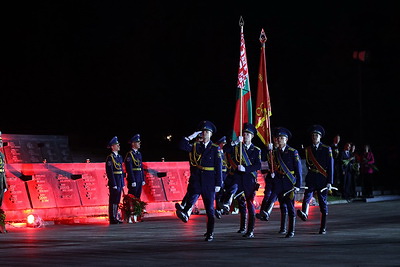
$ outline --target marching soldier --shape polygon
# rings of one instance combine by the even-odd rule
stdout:
[[[118,207],[120,202],[121,196],[122,191],[124,186],[123,161],[122,157],[119,153],[120,149],[120,144],[116,136],[109,141],[108,148],[111,148],[111,153],[107,156],[106,161],[106,171],[108,180],[109,194],[109,220],[110,224],[118,224],[123,222],[118,218]]]
[[[8,185],[7,184],[5,173],[5,158],[4,154],[0,151],[0,208],[1,208],[4,195],[4,194],[7,190]],[[3,148],[3,143],[1,135],[2,134],[0,131],[0,148]]]
[[[203,131],[197,131],[188,137],[184,137],[181,141],[179,145],[180,149],[184,150],[185,151],[190,150],[189,154],[190,174],[190,178],[192,175],[197,170],[198,160],[194,156],[196,153],[196,146],[201,145],[199,144],[203,141],[202,132]],[[175,202],[175,206],[176,210],[183,210],[186,205],[187,205],[187,201],[189,188],[192,184],[191,179],[189,179],[189,182],[187,188],[186,193],[182,200],[180,204]],[[192,210],[192,206],[188,211],[188,215],[190,216]],[[195,138],[195,141],[191,144],[190,141]],[[189,139],[189,143],[188,143],[186,139]]]
[[[177,216],[184,222],[188,221],[190,216],[189,211],[191,208],[201,195],[202,197],[207,216],[207,231],[205,235],[205,241],[212,241],[214,237],[215,211],[214,207],[215,199],[215,193],[220,191],[222,184],[222,162],[220,149],[218,145],[213,143],[210,139],[212,134],[216,132],[216,127],[211,121],[202,121],[198,128],[202,131],[203,137],[203,141],[200,143],[195,143],[195,150],[189,143],[190,139],[193,139],[197,134],[195,133],[188,138],[182,139],[181,148],[188,152],[193,152],[193,156],[197,163],[196,166],[196,170],[191,174],[190,181],[191,184],[188,189],[187,205],[181,210],[176,211]]]
[[[126,155],[125,160],[126,173],[127,171],[128,194],[131,194],[140,199],[142,191],[142,187],[145,183],[144,175],[142,163],[142,155],[139,150],[141,146],[140,134],[136,134],[131,138],[129,142],[131,145],[131,149]]]
[[[232,155],[233,161],[233,165],[231,166],[234,170],[232,192],[243,192],[244,196],[238,198],[240,218],[240,228],[238,233],[244,233],[243,237],[250,238],[254,238],[255,214],[254,198],[258,188],[257,179],[257,171],[261,169],[261,149],[255,146],[251,142],[257,131],[253,124],[245,123],[243,129],[243,137],[240,137],[225,150]],[[243,142],[241,146],[242,151],[240,153],[240,146],[239,142]],[[246,219],[247,221],[247,232],[246,229]]]
[[[302,169],[299,154],[297,150],[287,145],[287,141],[291,138],[291,134],[289,130],[280,126],[277,130],[278,142],[278,149],[273,150],[275,177],[273,190],[264,210],[260,210],[260,213],[264,220],[269,220],[270,215],[270,211],[269,207],[273,206],[274,203],[279,197],[280,201],[280,205],[284,205],[287,209],[289,220],[288,219],[289,225],[287,233],[285,237],[288,238],[294,237],[295,227],[295,222],[294,193],[299,191],[302,175]],[[284,224],[282,221],[280,225]],[[285,217],[280,219],[286,219]]]
[[[218,140],[217,144],[219,145],[221,154],[222,162],[222,189],[218,192],[216,194],[216,205],[215,214],[218,219],[221,219],[223,211],[223,205],[222,201],[224,184],[225,184],[225,180],[227,176],[228,172],[228,163],[227,159],[226,154],[223,149],[227,142],[226,141],[226,136],[224,136]]]
[[[321,214],[321,221],[319,234],[326,234],[326,217],[328,213],[327,198],[328,191],[332,189],[334,170],[334,162],[331,147],[326,145],[321,142],[321,138],[325,135],[325,131],[323,127],[319,125],[313,125],[310,129],[311,138],[312,142],[312,146],[306,147],[305,152],[306,163],[308,170],[308,172],[305,178],[307,188],[305,191],[302,206],[302,210],[297,210],[298,216],[305,222],[308,218],[309,204],[312,198],[314,192],[316,191]]]
[[[7,190],[8,185],[7,184],[5,173],[5,158],[4,154],[0,151],[0,209],[1,209],[4,196],[4,194]],[[3,143],[1,135],[2,134],[0,130],[0,148],[3,148]],[[7,232],[5,228],[5,226],[4,226],[0,229],[0,233],[5,233]]]
[[[271,170],[271,165],[274,164],[273,154],[273,150],[277,150],[279,146],[277,132],[278,134],[278,128],[274,128],[272,132],[272,139],[273,143],[268,145],[267,149],[262,151],[262,157],[265,161],[264,165],[268,165],[262,169],[262,173],[265,173],[265,185],[264,196],[262,202],[261,208],[260,209],[260,213],[256,214],[256,218],[261,219],[259,220],[267,221],[267,217],[263,215],[261,211],[265,210],[270,216],[274,205],[275,199],[271,201],[268,207],[267,206],[268,201],[272,194],[274,185],[275,177],[274,170]],[[287,234],[287,226],[288,214],[287,207],[283,201],[282,202],[282,197],[278,197],[281,214],[281,221],[279,233],[282,234]],[[275,170],[275,166],[273,165],[273,166]]]

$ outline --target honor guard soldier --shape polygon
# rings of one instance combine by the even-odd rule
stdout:
[[[273,155],[273,150],[277,150],[279,146],[278,137],[279,128],[274,128],[272,131],[272,144],[268,144],[268,148],[262,151],[262,159],[266,159],[267,167],[264,171],[262,168],[262,173],[265,173],[265,186],[264,195],[260,209],[260,213],[256,214],[256,218],[257,218],[263,221],[267,221],[267,218],[262,211],[265,210],[266,214],[270,215],[274,206],[275,199],[269,202],[269,206],[267,206],[268,201],[272,194],[274,186],[275,179],[275,175],[274,170],[275,169]],[[287,234],[287,226],[288,214],[287,207],[283,201],[283,197],[279,196],[278,195],[278,199],[281,213],[281,220],[280,229],[278,233],[283,234]],[[274,194],[273,197],[277,197]]]
[[[142,163],[142,155],[140,151],[141,143],[140,134],[136,134],[130,139],[129,144],[131,144],[131,150],[127,153],[124,161],[127,175],[127,180],[128,194],[131,194],[140,199],[142,191],[142,187],[145,183],[144,175]]]
[[[189,211],[201,194],[206,211],[207,219],[207,231],[205,235],[205,241],[212,241],[214,237],[215,211],[214,207],[215,199],[215,193],[220,191],[222,184],[222,162],[220,149],[218,145],[213,143],[210,139],[212,134],[216,132],[216,127],[211,121],[202,121],[197,128],[202,131],[203,137],[203,141],[200,143],[195,143],[193,146],[188,142],[195,137],[199,133],[195,133],[182,141],[180,145],[181,149],[193,153],[193,156],[196,162],[196,168],[191,175],[188,190],[187,205],[181,210],[177,210],[176,213],[178,217],[184,222],[188,221],[190,216]]]
[[[319,234],[326,234],[326,217],[328,213],[327,198],[328,191],[332,189],[334,170],[334,162],[331,147],[326,145],[321,142],[321,138],[325,135],[325,129],[320,125],[312,125],[309,131],[311,137],[312,145],[305,148],[306,165],[308,169],[308,172],[305,178],[307,188],[305,191],[301,210],[297,210],[298,216],[305,222],[308,218],[309,204],[315,191],[316,192],[321,214],[321,222]]]
[[[197,169],[198,164],[197,160],[194,156],[196,153],[196,146],[200,145],[200,144],[203,140],[202,131],[197,131],[188,137],[185,137],[181,140],[179,145],[180,149],[184,150],[185,151],[190,150],[189,155],[190,173],[190,177],[194,174]],[[187,188],[186,193],[182,200],[180,204],[175,202],[175,206],[176,210],[183,210],[186,205],[187,205],[187,201],[189,188],[192,184],[191,179],[189,179]],[[190,141],[195,138],[195,142],[191,143],[188,144],[187,139]],[[189,217],[192,211],[192,206],[188,211],[188,212]]]
[[[5,157],[1,150],[0,153],[0,209],[1,209],[4,196],[4,194],[7,190],[8,185],[7,184],[5,173]],[[5,226],[0,226],[0,233],[5,233],[7,232],[5,228]],[[0,148],[3,148],[2,134],[0,130]]]
[[[238,233],[244,233],[243,237],[250,238],[254,238],[255,214],[254,198],[255,198],[257,188],[257,173],[261,168],[261,149],[252,144],[252,138],[256,135],[257,131],[253,124],[245,123],[243,127],[243,137],[240,136],[236,141],[231,143],[231,145],[227,147],[226,151],[232,155],[233,162],[231,168],[235,169],[233,176],[233,185],[231,188],[231,192],[243,192],[244,196],[239,197],[238,201],[239,205],[240,221],[240,228]],[[246,229],[246,220],[247,224],[247,232]]]
[[[106,161],[106,171],[108,180],[109,194],[109,220],[110,224],[117,224],[122,222],[118,217],[118,208],[120,201],[122,192],[124,185],[123,162],[122,156],[118,154],[120,150],[120,145],[116,136],[109,141],[108,148],[111,148],[111,153],[107,156]]]
[[[289,238],[294,237],[295,227],[295,220],[294,193],[299,191],[302,177],[302,170],[300,158],[298,151],[287,144],[288,139],[291,138],[291,134],[289,130],[280,126],[277,130],[278,142],[278,148],[273,151],[274,165],[275,174],[274,187],[270,197],[266,205],[266,210],[260,210],[260,214],[264,217],[264,220],[269,220],[270,215],[268,207],[272,206],[275,201],[279,198],[280,199],[280,205],[283,205],[287,207],[289,227],[285,237]]]
[[[220,191],[216,193],[216,207],[215,214],[218,219],[222,218],[223,208],[223,204],[221,200],[223,196],[223,189],[226,177],[227,177],[228,171],[228,163],[227,159],[226,154],[223,149],[227,142],[226,140],[226,136],[224,136],[218,140],[217,144],[219,145],[221,154],[222,162],[222,187]]]

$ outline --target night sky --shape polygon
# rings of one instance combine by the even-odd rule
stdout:
[[[398,128],[399,48],[400,35],[399,10],[393,1],[348,1],[343,3],[320,1],[310,4],[305,1],[290,3],[282,1],[183,1],[179,4],[169,1],[36,1],[18,2],[12,1],[2,8],[4,14],[1,71],[2,114],[0,129],[5,134],[28,134],[67,135],[72,152],[103,158],[107,153],[106,144],[116,134],[119,138],[124,152],[129,148],[127,142],[136,132],[141,134],[144,161],[158,161],[162,156],[169,160],[186,160],[188,155],[178,150],[176,143],[182,136],[192,134],[200,120],[210,120],[219,128],[213,139],[230,134],[232,130],[239,60],[240,38],[239,17],[243,16],[252,98],[255,106],[260,47],[259,36],[263,27],[267,35],[266,52],[267,71],[272,110],[271,125],[287,127],[295,137],[288,142],[295,147],[310,143],[306,131],[311,124],[322,124],[328,132],[323,141],[330,144],[335,133],[341,133],[342,142],[353,141],[360,147],[364,143],[369,143],[379,152],[399,146],[392,136]],[[365,62],[355,61],[352,57],[354,51],[368,51],[369,59]],[[164,138],[167,134],[174,136],[171,143]]]

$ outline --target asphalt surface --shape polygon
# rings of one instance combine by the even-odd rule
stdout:
[[[184,266],[248,266],[252,265],[287,266],[400,266],[400,223],[399,200],[372,203],[358,202],[330,205],[326,236],[318,234],[319,226],[319,207],[311,207],[309,221],[304,222],[297,218],[295,238],[286,238],[278,233],[280,221],[280,210],[274,207],[270,222],[256,221],[255,239],[246,239],[236,232],[239,226],[239,215],[226,215],[220,220],[216,220],[215,237],[212,242],[204,242],[206,215],[192,215],[188,223],[183,223],[175,216],[145,217],[141,223],[112,225],[101,223],[62,225],[57,224],[36,228],[8,226],[8,233],[0,235],[1,253],[0,266]]]

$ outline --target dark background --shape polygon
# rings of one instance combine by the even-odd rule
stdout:
[[[107,153],[106,145],[115,134],[120,138],[123,153],[129,149],[127,142],[136,132],[141,134],[144,161],[158,161],[164,156],[167,161],[186,160],[188,156],[177,149],[177,142],[182,136],[192,134],[200,120],[211,120],[218,128],[214,140],[231,133],[233,120],[239,59],[240,39],[239,17],[243,16],[253,104],[256,100],[260,44],[258,40],[262,27],[268,38],[266,45],[267,74],[272,108],[271,125],[287,127],[294,134],[290,144],[296,148],[309,142],[307,130],[310,125],[317,123],[324,126],[327,133],[323,141],[330,144],[335,133],[341,133],[343,144],[351,140],[360,150],[364,143],[370,143],[377,158],[377,164],[391,174],[397,161],[399,148],[396,138],[399,118],[397,107],[399,82],[399,8],[391,1],[355,1],[327,3],[260,1],[192,1],[173,2],[169,1],[43,1],[16,2],[2,4],[3,22],[1,73],[2,114],[0,128],[3,133],[30,134],[67,135],[76,161],[89,157],[101,162]],[[368,56],[366,63],[352,59],[353,52],[367,50]],[[171,143],[164,138],[170,133],[172,137]]]

